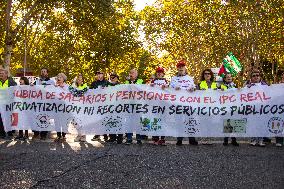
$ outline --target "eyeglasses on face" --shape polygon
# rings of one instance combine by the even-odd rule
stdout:
[[[212,75],[210,73],[206,72],[205,71],[204,75]]]
[[[257,74],[253,74],[252,77],[259,77],[261,75]]]

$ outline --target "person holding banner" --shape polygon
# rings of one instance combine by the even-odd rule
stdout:
[[[175,90],[179,90],[183,89],[189,91],[189,92],[193,92],[195,90],[196,86],[195,86],[193,78],[188,75],[186,67],[186,63],[184,60],[180,60],[177,64],[176,66],[178,72],[176,76],[172,77],[170,84],[170,87],[174,88]],[[198,145],[198,143],[195,139],[194,137],[189,137],[189,144],[194,145]],[[176,145],[180,146],[182,145],[183,137],[177,137],[177,141]]]
[[[43,68],[42,67],[41,72],[39,79],[38,79],[31,85],[45,85],[43,86],[51,85],[55,85],[54,81],[50,79],[48,74],[48,70],[47,68]],[[47,137],[48,131],[34,131],[33,130],[34,134],[32,139],[34,140],[38,138],[40,135],[40,140],[45,140]]]
[[[276,137],[276,146],[278,147],[282,147],[283,145],[283,140],[284,138],[282,137]],[[281,79],[279,83],[282,84],[280,83],[284,84],[284,71],[281,76]]]
[[[82,74],[78,74],[77,77],[76,77],[74,82],[71,87],[72,90],[69,91],[73,91],[78,94],[77,95],[77,96],[81,96],[83,92],[88,90],[88,87],[86,83],[84,83],[84,79]],[[80,131],[78,131],[78,135],[74,140],[74,142],[86,142],[86,135],[82,135],[81,136]],[[70,87],[69,88],[70,90]]]
[[[232,74],[230,73],[226,73],[223,78],[223,82],[220,87],[222,91],[236,89],[237,87],[234,83],[232,78]],[[237,142],[235,137],[232,137],[231,140],[232,140],[231,144],[234,146],[239,146],[239,144]],[[225,137],[224,140],[223,145],[226,146],[228,145],[228,137]]]
[[[7,88],[12,86],[16,86],[18,84],[10,77],[8,77],[8,70],[4,69],[0,69],[0,89],[7,89]],[[12,131],[8,131],[7,134],[9,136],[6,136],[6,134],[3,123],[1,115],[1,112],[0,114],[0,138],[5,138],[9,140],[11,140],[13,137],[13,133]]]
[[[131,69],[129,75],[129,79],[124,83],[127,84],[142,84],[145,82],[141,79],[138,79],[138,71],[135,69]],[[130,145],[128,144],[132,144],[132,141],[133,133],[126,133],[127,140],[126,140],[125,144]],[[136,136],[137,144],[141,145],[142,143],[141,138],[142,140],[142,136],[140,134],[136,134]]]
[[[63,73],[59,73],[57,76],[55,87],[59,87],[62,88],[62,89],[67,91],[68,89],[68,85],[66,84],[67,76]],[[61,132],[57,132],[57,136],[55,140],[53,141],[56,142],[65,142],[66,140],[66,133],[62,131]]]
[[[23,140],[23,141],[28,139],[29,138],[28,134],[28,130],[25,130],[25,134],[24,136],[23,130],[19,130],[19,135],[14,139],[19,140]],[[27,77],[21,77],[19,81],[20,83],[20,85],[29,85],[29,81]]]
[[[154,79],[149,80],[151,81],[150,86],[158,86],[163,88],[161,89],[163,89],[168,86],[168,82],[167,81],[164,77],[165,73],[164,68],[160,67],[159,66],[156,70],[155,76]],[[160,137],[158,136],[153,136],[152,138],[154,145],[160,145],[164,146],[166,145],[165,140],[165,136],[161,136],[161,140],[160,138],[159,140]]]
[[[39,79],[36,80],[34,84],[35,85],[55,85],[54,81],[49,78],[48,73],[48,69],[46,68],[42,68],[41,70],[41,74],[39,78]]]
[[[110,140],[106,141],[112,143],[117,142],[117,144],[122,144],[123,138],[123,134],[111,134],[109,135],[109,139]],[[111,73],[110,76],[110,82],[109,87],[118,85],[120,84],[119,81],[119,76],[115,73]]]
[[[108,86],[109,84],[110,86],[110,82],[107,80],[105,78],[104,72],[100,71],[97,71],[96,74],[96,80],[91,83],[90,88],[91,89],[103,88]]]
[[[201,82],[197,85],[197,89],[200,90],[211,90],[209,89],[217,90],[217,84],[214,80],[214,75],[211,69],[204,69],[201,75]],[[212,139],[208,137],[206,138],[202,138],[201,144],[202,143],[204,145],[211,145],[213,144],[211,140]]]
[[[97,71],[96,74],[96,80],[90,85],[90,89],[98,89],[106,87],[110,85],[110,82],[109,81],[105,79],[104,72],[100,71]],[[100,141],[100,135],[96,135],[90,140],[95,141]],[[107,141],[108,139],[108,138],[107,134],[102,135],[104,136],[104,141]]]
[[[245,86],[248,88],[264,85],[269,85],[264,81],[263,81],[260,74],[261,74],[259,70],[257,69],[253,69],[250,75],[250,82]],[[259,146],[264,147],[267,145],[264,142],[264,138],[262,137],[252,137],[251,140],[250,145],[255,146]]]

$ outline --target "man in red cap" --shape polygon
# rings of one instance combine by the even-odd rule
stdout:
[[[195,86],[193,78],[188,75],[186,67],[186,63],[184,60],[180,60],[177,64],[176,66],[178,72],[176,76],[172,77],[170,84],[171,87],[177,90],[179,90],[183,89],[188,91],[191,92],[195,90],[196,86]],[[189,137],[189,143],[192,145],[197,145],[198,143],[195,139],[194,137]],[[176,145],[182,145],[182,143],[183,137],[177,137],[177,141]]]
[[[186,66],[186,62],[184,60],[180,60],[180,62],[179,60],[176,66],[177,68],[181,67],[185,67]]]

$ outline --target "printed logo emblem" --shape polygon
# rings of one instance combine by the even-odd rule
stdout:
[[[223,122],[223,133],[246,133],[246,129],[247,119],[245,118],[243,119],[224,119]]]
[[[284,120],[278,117],[274,117],[270,119],[268,123],[268,129],[270,133],[277,134],[283,133],[284,125]]]
[[[153,121],[150,120],[152,119],[144,118],[140,117],[140,124],[142,124],[142,131],[156,131],[161,129],[161,125],[159,124],[161,121],[161,119],[159,118],[153,118]]]
[[[184,121],[185,127],[185,133],[190,134],[188,135],[193,135],[199,132],[200,131],[198,127],[199,127],[200,124],[199,121],[193,118],[189,118],[188,120]]]
[[[18,126],[18,113],[12,113],[11,118],[11,126],[16,127]]]
[[[106,131],[110,131],[115,132],[121,131],[122,127],[122,118],[118,116],[112,116],[108,117],[105,117],[102,123],[102,124],[105,128]]]
[[[48,115],[44,114],[39,114],[36,118],[36,123],[39,128],[47,128],[52,125],[52,120]]]

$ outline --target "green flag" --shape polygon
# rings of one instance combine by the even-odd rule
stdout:
[[[223,60],[223,64],[226,70],[227,70],[234,76],[235,76],[242,70],[242,66],[240,62],[238,60],[233,54],[231,51]]]

